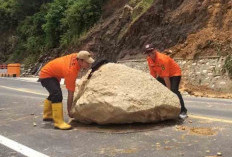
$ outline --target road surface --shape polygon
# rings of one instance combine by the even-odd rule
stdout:
[[[189,116],[186,120],[168,121],[156,124],[139,124],[102,126],[96,125],[86,125],[73,123],[74,130],[65,131],[54,129],[51,122],[43,122],[42,117],[43,101],[48,93],[38,82],[12,78],[0,78],[0,157],[21,157],[25,156],[38,157],[46,156],[57,157],[94,157],[111,156],[120,157],[125,156],[132,157],[177,157],[181,156],[188,157],[199,157],[214,156],[221,153],[225,157],[231,156],[232,144],[231,135],[232,137],[232,100],[189,97],[184,97]],[[65,115],[65,120],[68,121],[66,106],[64,107]],[[67,91],[63,88],[64,97],[67,98]],[[64,99],[64,105],[66,103],[66,99]]]

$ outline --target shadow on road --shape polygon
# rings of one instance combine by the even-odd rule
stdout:
[[[124,124],[110,124],[106,125],[90,124],[84,124],[74,120],[73,120],[69,123],[72,125],[73,129],[74,130],[83,131],[87,131],[99,133],[109,133],[122,134],[138,132],[143,132],[153,130],[158,130],[162,129],[166,127],[171,127],[177,125],[179,125],[183,123],[183,120],[179,119],[175,120],[168,120],[157,123],[142,123]]]

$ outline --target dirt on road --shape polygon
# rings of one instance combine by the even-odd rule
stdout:
[[[222,98],[231,99],[232,97],[232,93],[228,93],[219,91],[216,91],[206,86],[201,86],[193,85],[189,83],[185,83],[184,80],[180,87],[180,91],[182,92],[186,92],[190,95],[202,97],[217,98]]]

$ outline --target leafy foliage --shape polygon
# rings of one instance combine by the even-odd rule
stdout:
[[[135,20],[143,13],[148,9],[149,9],[151,5],[154,1],[155,0],[130,0],[129,3],[134,9],[133,10],[132,17],[134,22],[134,20]]]
[[[0,32],[5,31],[8,29],[12,29],[17,27],[19,22],[25,19],[26,16],[30,16],[39,11],[40,7],[43,3],[49,2],[51,0],[42,0],[44,1],[38,0],[32,0],[34,1],[28,0],[0,0]]]
[[[72,0],[71,2],[70,0],[66,11],[65,12],[65,17],[61,20],[62,22],[62,26],[66,31],[62,37],[62,43],[66,45],[75,37],[80,37],[80,35],[84,32],[85,32],[98,21],[100,17],[102,12],[101,7],[104,2],[104,0],[82,0],[76,1]]]
[[[46,23],[45,18],[46,13],[45,11],[41,11],[31,16],[27,17],[19,26],[17,30],[18,34],[20,37],[21,41],[22,41],[25,43],[23,44],[26,50],[26,51],[30,51],[34,52],[35,51],[39,51],[41,46],[42,48],[45,43],[44,41],[45,37],[45,34],[42,28],[42,25]]]
[[[98,21],[101,16],[102,10],[102,6],[106,0],[32,0],[0,0],[0,32],[10,32],[11,30],[16,31],[18,42],[13,50],[14,54],[9,57],[8,61],[24,61],[29,63],[37,58],[31,56],[40,56],[38,55],[45,52],[53,48],[61,46],[66,46],[70,44],[73,40],[80,37],[83,33],[87,31]],[[30,58],[26,60],[26,57]]]
[[[42,27],[45,33],[46,37],[45,42],[46,40],[46,45],[48,48],[52,48],[56,46],[58,46],[60,37],[61,33],[62,35],[63,30],[61,29],[61,25],[60,20],[64,17],[64,13],[66,9],[67,0],[56,0],[52,3],[51,3],[48,11],[45,17],[46,21],[46,22]]]

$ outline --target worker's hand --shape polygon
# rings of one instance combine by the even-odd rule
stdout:
[[[171,85],[170,78],[168,77],[164,77],[164,80],[167,88],[171,90]]]
[[[68,116],[71,118],[73,118],[73,116],[69,110],[68,112]]]
[[[70,118],[74,118],[73,117],[71,113],[71,111],[73,100],[74,92],[69,90],[68,91],[68,95],[67,104],[67,108],[68,114]]]

